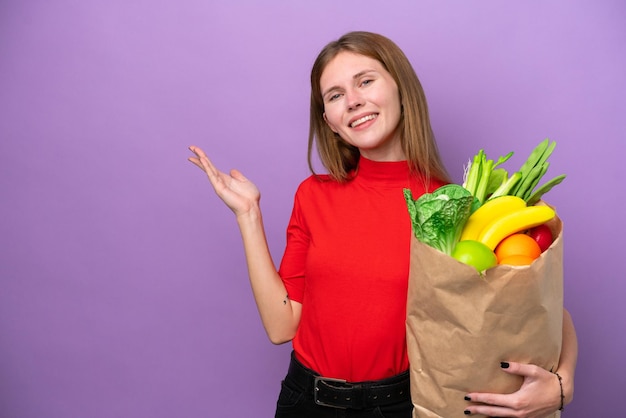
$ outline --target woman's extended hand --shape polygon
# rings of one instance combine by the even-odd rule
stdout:
[[[510,394],[476,393],[470,393],[466,396],[478,405],[468,405],[465,415],[482,414],[492,417],[508,417],[543,418],[557,411],[561,404],[561,390],[558,377],[554,374],[540,367],[532,365],[511,362],[502,364],[502,371],[512,374],[518,375],[524,378],[522,385],[518,391]]]
[[[202,149],[194,146],[188,148],[196,155],[187,159],[205,172],[216,193],[237,216],[247,213],[253,208],[257,207],[260,199],[260,193],[257,187],[245,177],[242,173],[237,170],[231,170],[229,174],[219,171],[208,158]]]
[[[273,343],[280,344],[290,340],[294,337],[299,324],[302,307],[300,303],[290,300],[285,286],[276,269],[268,247],[259,206],[260,194],[256,186],[242,175],[239,171],[233,170],[228,174],[218,171],[200,148],[191,145],[190,149],[196,157],[190,157],[189,161],[196,165],[206,173],[216,193],[237,216],[237,220],[242,236],[250,280],[255,300],[257,304],[263,324],[268,336]]]

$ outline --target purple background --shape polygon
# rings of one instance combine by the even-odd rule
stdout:
[[[565,222],[565,304],[574,317],[581,345],[574,400],[564,417],[611,417],[622,408],[626,363],[624,252],[624,193],[626,34],[624,1],[370,1],[162,1],[2,0],[0,12],[0,416],[13,418],[210,417],[271,416],[291,346],[271,346],[264,333],[249,288],[238,230],[231,212],[215,197],[202,173],[186,161],[190,143],[203,146],[221,169],[239,168],[260,187],[269,242],[276,264],[282,255],[285,231],[296,186],[308,174],[305,161],[308,120],[308,76],[313,59],[323,44],[352,29],[379,31],[395,40],[412,60],[428,95],[434,129],[450,172],[460,181],[464,162],[483,146],[492,159],[513,149],[517,154],[506,166],[515,170],[538,142],[548,136],[558,142],[548,177],[566,172],[568,179],[547,196]]]

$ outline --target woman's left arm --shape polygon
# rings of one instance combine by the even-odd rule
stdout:
[[[548,371],[538,366],[512,362],[506,362],[501,365],[504,372],[519,375],[524,378],[521,388],[516,392],[509,394],[477,393],[468,393],[465,399],[477,405],[468,405],[465,411],[465,415],[482,414],[493,417],[510,417],[543,418],[557,411],[561,406],[561,395],[563,395],[563,407],[572,401],[574,392],[574,377],[578,353],[578,344],[575,329],[569,311],[563,310],[563,326],[562,349],[557,374]]]
[[[564,405],[568,404],[573,400],[574,390],[574,377],[578,354],[578,343],[575,328],[571,316],[567,310],[564,310],[563,323],[563,337],[562,348],[557,373],[561,376],[562,380],[564,400]]]

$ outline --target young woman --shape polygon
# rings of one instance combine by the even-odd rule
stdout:
[[[265,238],[257,188],[236,169],[227,174],[216,169],[200,148],[190,147],[195,156],[190,161],[205,171],[217,194],[235,214],[242,235],[252,289],[266,332],[274,344],[292,341],[294,353],[278,399],[276,417],[412,417],[405,329],[411,227],[402,190],[409,187],[415,196],[431,191],[449,181],[431,130],[426,101],[421,85],[408,59],[392,41],[380,35],[366,32],[352,32],[327,45],[318,56],[311,73],[311,99],[309,145],[308,149],[310,169],[314,143],[328,174],[315,174],[303,181],[297,191],[287,234],[287,245],[278,272],[273,264]],[[506,371],[524,376],[524,384],[518,392],[508,395],[469,393],[468,398],[477,403],[458,413],[511,417],[542,417],[557,410],[560,405],[560,385],[557,376],[533,365],[510,363]],[[572,397],[577,345],[572,323],[565,312],[563,354],[560,368],[566,404]]]

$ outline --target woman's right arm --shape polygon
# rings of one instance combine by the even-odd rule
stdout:
[[[190,150],[196,155],[188,160],[205,172],[216,193],[235,214],[242,237],[249,276],[254,297],[266,332],[271,342],[275,344],[279,344],[289,341],[294,337],[299,323],[301,312],[301,304],[288,298],[286,289],[275,267],[270,254],[265,234],[260,206],[260,194],[256,186],[235,169],[229,174],[218,171],[200,148],[192,146]]]

